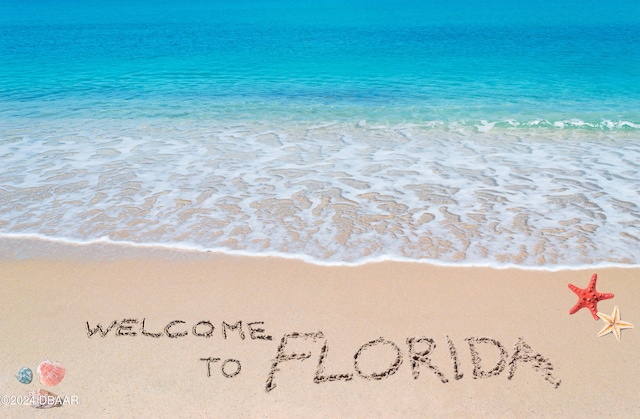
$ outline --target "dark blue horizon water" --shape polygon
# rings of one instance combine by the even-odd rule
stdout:
[[[301,119],[364,119],[417,122],[437,120],[565,120],[576,119],[596,124],[604,120],[640,122],[640,7],[637,1],[512,2],[502,1],[279,1],[31,1],[2,0],[0,10],[0,116],[125,118],[162,116],[192,118],[266,118],[293,115]]]

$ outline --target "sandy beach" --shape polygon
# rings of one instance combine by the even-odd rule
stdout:
[[[631,417],[640,411],[636,388],[640,381],[638,335],[634,329],[624,329],[618,342],[613,334],[597,337],[605,322],[593,319],[587,308],[568,315],[578,298],[568,287],[569,282],[585,289],[593,273],[598,273],[597,291],[616,294],[614,298],[599,302],[597,310],[610,315],[618,305],[623,320],[637,324],[640,314],[639,269],[601,269],[553,271],[434,266],[420,263],[380,262],[351,267],[331,267],[272,257],[247,257],[102,245],[75,246],[28,240],[2,239],[0,270],[0,352],[1,417],[150,417],[528,417]],[[46,359],[62,363],[67,370],[63,382],[51,388],[41,385],[35,368]],[[24,395],[41,388],[60,396],[62,406],[40,411],[25,405]],[[33,383],[23,385],[14,376],[24,366],[34,371]]]
[[[640,0],[556,2],[424,2],[412,0],[212,1],[0,0],[0,418],[357,418],[640,418]]]

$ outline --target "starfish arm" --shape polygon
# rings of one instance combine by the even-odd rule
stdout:
[[[613,322],[613,319],[607,315],[604,314],[598,311],[597,316],[606,322],[610,324],[614,323]]]
[[[598,300],[603,300],[610,299],[614,298],[615,295],[612,293],[597,293]]]
[[[620,320],[620,314],[618,306],[614,306],[613,314],[612,315],[613,319],[613,323],[618,323]]]
[[[623,329],[634,328],[633,324],[623,321],[619,321],[615,324],[619,327],[617,328]]]
[[[582,291],[581,289],[572,284],[568,284],[568,286],[575,294],[580,295],[580,291]]]
[[[596,283],[598,276],[597,278],[597,273],[594,273],[590,281],[588,288],[591,288],[595,290]]]
[[[597,335],[597,337],[600,337],[612,332],[613,326],[612,324],[607,324]]]
[[[573,314],[577,312],[577,311],[583,307],[580,303],[579,301],[578,303],[571,308],[569,312],[569,314]]]
[[[587,307],[591,313],[594,319],[595,320],[597,321],[599,319],[597,313],[596,308],[594,307]]]
[[[612,327],[613,332],[618,342],[619,340],[620,342],[620,329],[617,324],[613,324]]]

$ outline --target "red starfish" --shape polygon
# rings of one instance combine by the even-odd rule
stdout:
[[[573,314],[584,307],[588,308],[591,312],[595,320],[600,319],[597,315],[597,303],[601,300],[612,299],[615,295],[611,293],[600,293],[596,291],[597,273],[594,273],[587,288],[581,289],[572,284],[567,285],[579,298],[578,302],[573,306],[569,312],[569,314]]]

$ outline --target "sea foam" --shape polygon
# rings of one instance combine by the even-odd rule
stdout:
[[[637,204],[640,187],[640,149],[636,129],[614,129],[573,124],[572,128],[509,122],[478,122],[391,124],[340,121],[228,122],[147,119],[102,121],[65,118],[61,123],[6,124],[0,136],[0,185],[0,235],[28,235],[81,242],[106,240],[110,242],[294,257],[321,263],[360,263],[373,260],[420,260],[434,263],[532,267],[637,264],[640,253],[640,209]]]

